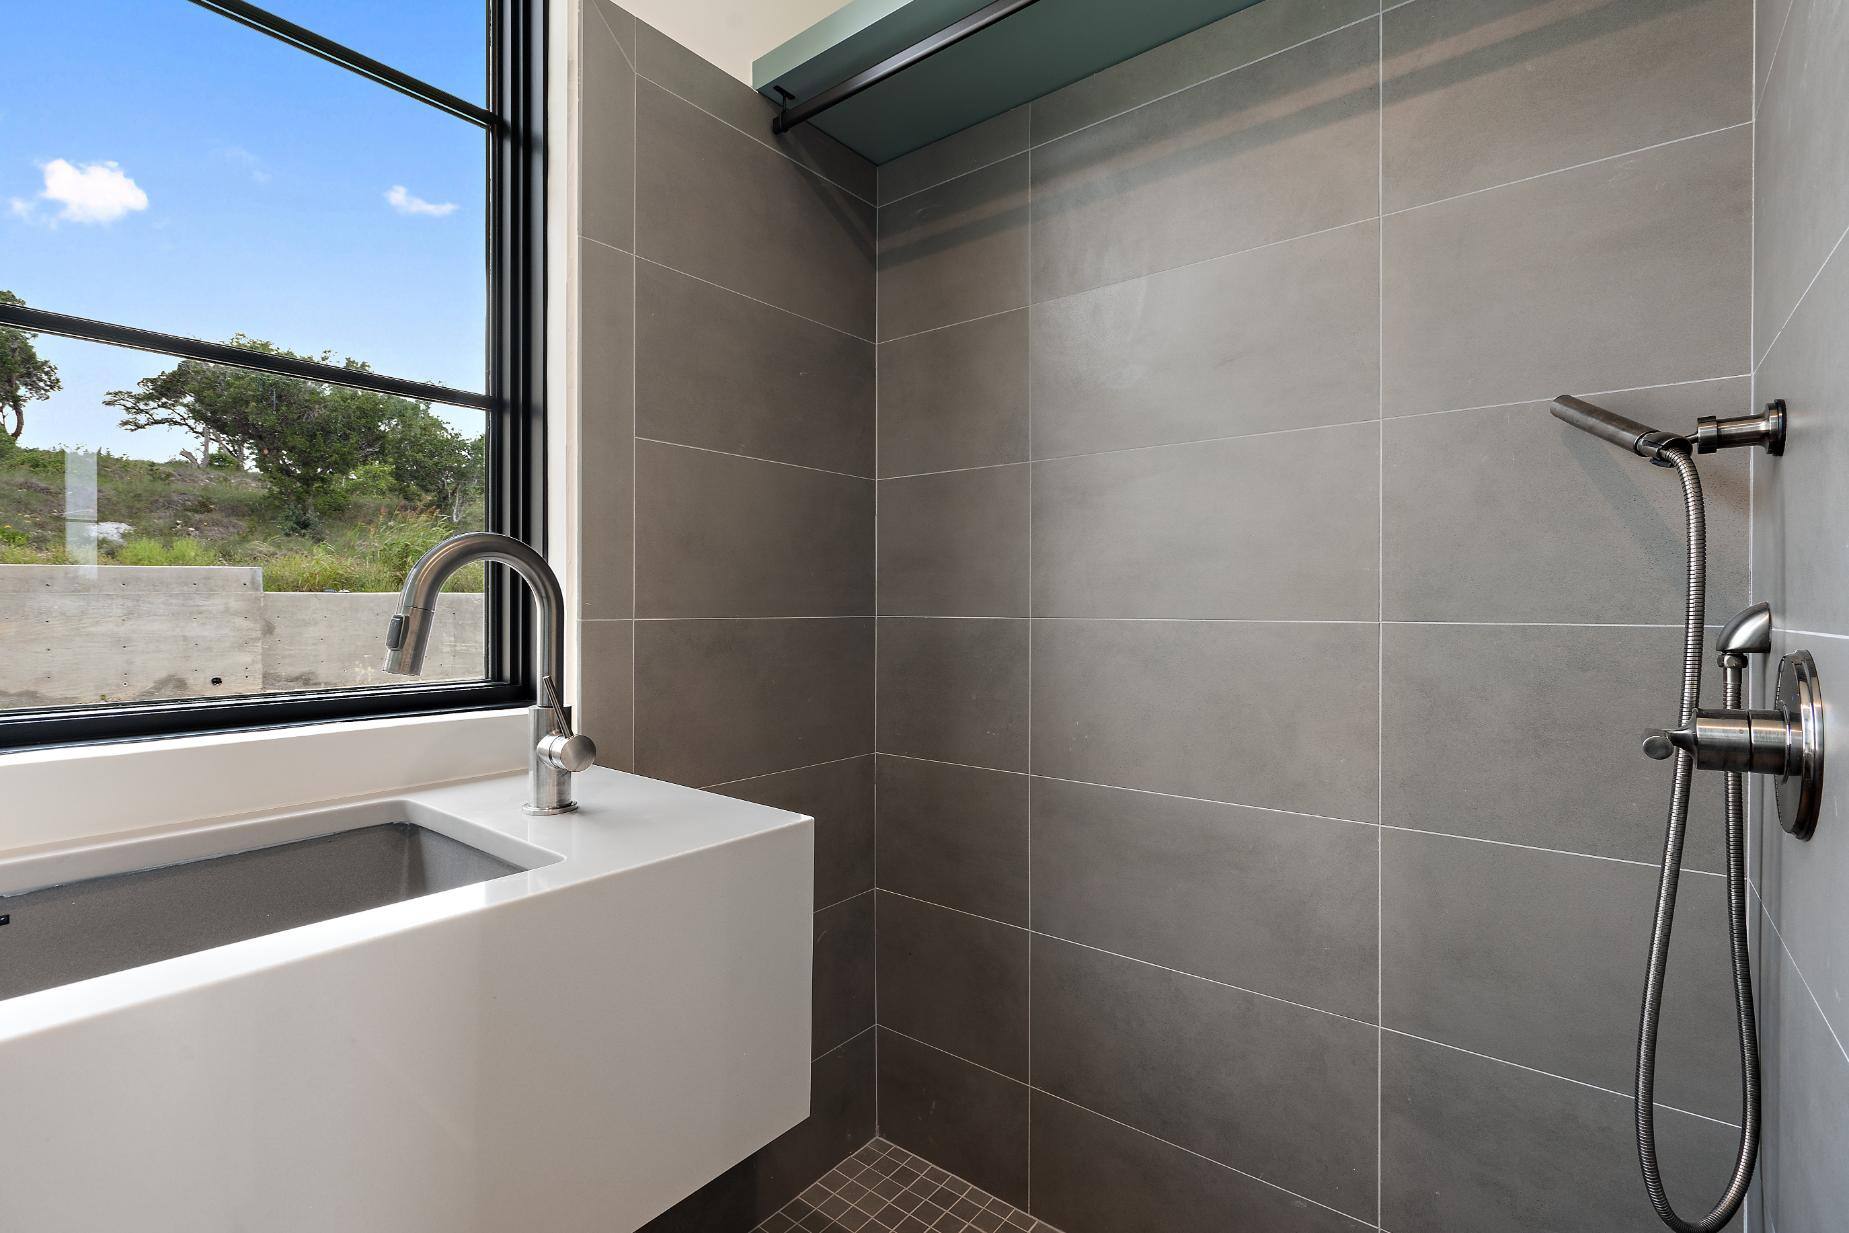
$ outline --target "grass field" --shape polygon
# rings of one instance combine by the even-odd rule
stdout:
[[[260,477],[231,465],[201,465],[184,461],[154,462],[102,454],[97,459],[97,520],[127,525],[120,537],[101,541],[98,562],[119,565],[254,566],[262,568],[265,591],[397,591],[409,567],[422,552],[453,531],[481,526],[479,500],[454,523],[445,514],[407,504],[394,491],[385,468],[365,468],[347,484],[338,513],[328,516],[312,534],[282,530]],[[66,454],[62,451],[16,447],[0,433],[0,564],[66,564]],[[481,591],[484,580],[481,565],[460,570],[446,590]]]

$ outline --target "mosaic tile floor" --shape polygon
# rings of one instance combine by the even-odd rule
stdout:
[[[1055,1229],[938,1167],[882,1139],[874,1139],[757,1227],[759,1233],[980,1233],[1060,1233]]]

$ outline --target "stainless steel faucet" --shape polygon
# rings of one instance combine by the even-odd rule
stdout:
[[[569,710],[561,703],[560,688],[564,672],[564,598],[558,579],[544,558],[529,545],[503,534],[478,531],[453,535],[434,546],[412,566],[402,590],[399,609],[388,626],[384,671],[397,675],[420,676],[442,587],[458,569],[475,561],[498,561],[519,573],[533,593],[538,613],[538,655],[540,671],[535,704],[530,710],[532,744],[529,761],[529,799],[524,812],[537,815],[560,814],[578,809],[571,790],[571,775],[592,766],[597,750],[590,738],[573,732]]]

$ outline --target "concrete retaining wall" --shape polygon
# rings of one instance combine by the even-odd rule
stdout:
[[[363,593],[264,593],[259,568],[229,567],[29,566],[0,566],[0,709],[178,698],[194,698],[379,684],[397,680],[378,671],[383,635],[396,595]],[[467,679],[481,676],[484,664],[483,596],[475,594],[446,595],[434,633],[425,680]]]

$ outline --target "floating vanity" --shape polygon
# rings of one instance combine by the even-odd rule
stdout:
[[[523,774],[315,808],[171,829],[0,859],[0,1084],[5,1096],[5,1150],[0,1152],[0,1229],[55,1233],[134,1228],[139,1233],[425,1233],[634,1229],[808,1114],[813,823],[805,817],[599,768],[578,777],[579,812],[547,818],[523,814]]]

